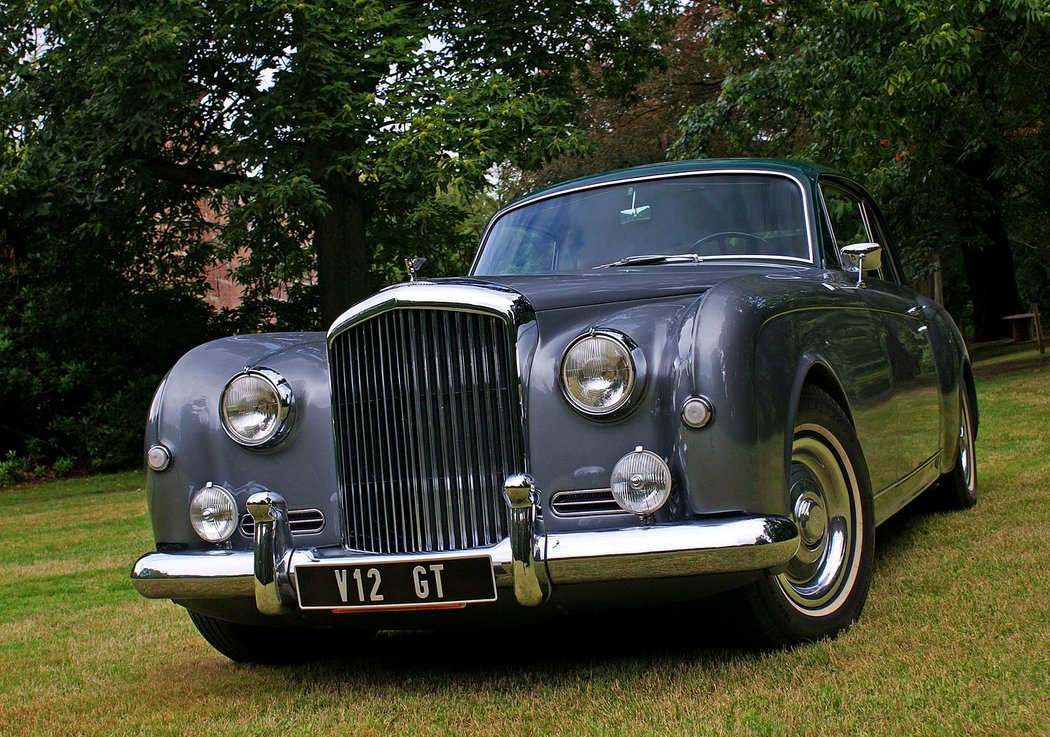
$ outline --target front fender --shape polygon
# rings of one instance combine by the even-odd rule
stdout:
[[[625,454],[639,445],[666,458],[674,458],[679,374],[688,370],[687,362],[679,352],[684,323],[692,324],[696,295],[687,295],[675,298],[628,303],[611,312],[606,304],[538,312],[538,339],[527,382],[529,470],[547,500],[560,490],[609,489],[612,467]],[[573,409],[563,395],[560,378],[561,357],[572,340],[594,328],[618,330],[636,341],[646,357],[646,379],[639,396],[628,411],[607,419],[590,418]],[[639,524],[632,516],[559,518],[549,514],[543,518],[546,529],[563,530]],[[663,521],[682,518],[682,509],[673,495],[671,503],[656,516]],[[672,462],[676,490],[685,484],[679,468]]]
[[[177,362],[158,388],[151,409],[145,440],[146,446],[161,443],[171,451],[172,465],[163,472],[147,471],[146,494],[158,549],[209,548],[191,530],[187,512],[189,500],[195,491],[210,481],[231,491],[243,514],[245,498],[258,491],[269,490],[284,494],[292,508],[321,510],[327,519],[323,531],[309,536],[311,545],[333,544],[342,541],[338,520],[339,497],[331,418],[327,356],[323,333],[286,333],[240,336],[213,341],[191,350]],[[225,433],[220,423],[219,398],[228,379],[247,367],[267,367],[286,377],[295,395],[296,415],[291,435],[276,448],[260,451],[240,446]],[[239,549],[251,548],[251,539],[237,531],[224,547]]]
[[[843,289],[829,288],[820,274],[809,275],[741,277],[720,284],[705,295],[697,317],[691,391],[708,399],[714,408],[714,421],[706,428],[690,429],[680,424],[679,448],[687,474],[690,501],[697,513],[726,513],[740,511],[764,514],[787,514],[791,439],[800,394],[805,381],[819,382],[842,400],[846,413],[855,419],[861,440],[884,436],[885,412],[891,411],[892,382],[880,339],[869,309]]]

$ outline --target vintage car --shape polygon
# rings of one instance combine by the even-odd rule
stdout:
[[[133,566],[132,581],[142,596],[174,600],[215,648],[236,661],[271,661],[303,654],[303,644],[389,629],[521,625],[565,612],[696,601],[714,592],[739,605],[756,640],[776,647],[834,636],[859,617],[870,585],[875,527],[928,488],[948,507],[974,505],[977,404],[966,346],[946,311],[908,288],[879,210],[861,186],[835,171],[805,163],[757,160],[711,160],[657,164],[575,180],[531,194],[500,210],[488,223],[469,277],[410,281],[387,288],[346,311],[325,333],[243,334],[193,349],[172,368],[155,393],[146,428],[147,498],[156,546]]]

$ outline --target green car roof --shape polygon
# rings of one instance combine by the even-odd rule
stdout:
[[[722,158],[662,162],[603,172],[566,181],[534,191],[512,202],[507,206],[520,204],[535,198],[585,186],[652,176],[729,169],[739,170],[774,171],[789,173],[814,183],[821,174],[835,174],[839,176],[846,176],[832,168],[806,161],[752,158]]]

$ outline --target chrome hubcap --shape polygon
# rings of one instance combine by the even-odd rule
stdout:
[[[852,587],[853,563],[860,538],[858,523],[859,498],[849,461],[839,443],[822,427],[813,425],[800,428],[792,446],[791,493],[794,517],[799,529],[800,548],[785,570],[777,579],[790,601],[797,607],[811,614],[834,610]]]
[[[818,493],[811,489],[798,489],[806,484],[806,482],[799,482],[792,491],[799,493],[795,503],[794,511],[795,517],[798,523],[803,544],[810,546],[818,544],[823,540],[827,526],[827,516]]]

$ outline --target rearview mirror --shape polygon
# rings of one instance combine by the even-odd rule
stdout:
[[[633,222],[651,220],[651,211],[649,205],[636,206],[636,191],[634,187],[629,187],[628,194],[632,200],[632,204],[630,208],[620,211],[620,223],[621,225]]]

